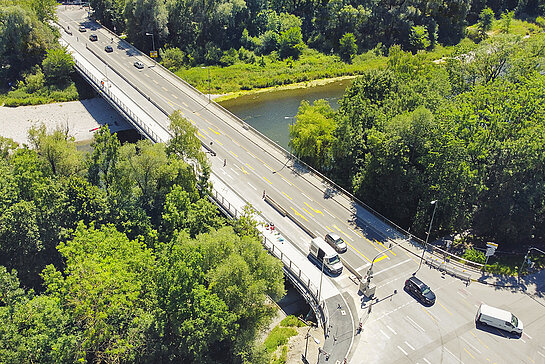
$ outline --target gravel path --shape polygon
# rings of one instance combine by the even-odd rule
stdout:
[[[75,137],[76,141],[83,141],[92,139],[94,132],[90,130],[105,124],[109,124],[111,132],[116,132],[122,130],[133,129],[122,116],[117,113],[106,101],[101,98],[96,98],[87,100],[34,106],[24,106],[15,108],[7,107],[0,107],[0,136],[11,138],[20,144],[28,144],[28,138],[27,131],[33,126],[39,126],[44,123],[48,131],[52,131],[58,128],[63,128],[68,127],[70,135]]]

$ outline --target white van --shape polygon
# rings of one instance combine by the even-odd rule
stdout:
[[[321,237],[317,237],[311,240],[309,255],[315,259],[321,264],[323,263],[324,267],[332,274],[340,274],[343,269],[343,265],[336,251],[329,245]]]
[[[484,304],[481,304],[477,312],[475,319],[476,323],[487,325],[510,332],[510,333],[517,334],[521,335],[523,330],[523,324],[521,320],[520,320],[510,312]]]

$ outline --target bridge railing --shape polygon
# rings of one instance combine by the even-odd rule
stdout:
[[[327,332],[329,317],[327,307],[324,300],[320,296],[320,290],[294,261],[289,258],[282,250],[280,241],[276,241],[263,235],[262,245],[269,251],[269,253],[277,258],[283,263],[285,271],[287,271],[289,279],[293,281],[296,286],[302,286],[306,292],[299,289],[313,309],[317,317],[317,320],[322,323],[324,330]],[[226,210],[233,218],[237,218],[241,215],[237,208],[228,201],[222,194],[212,187],[212,198]],[[268,221],[260,212],[259,215],[261,221]],[[243,202],[244,200],[238,196]]]
[[[104,79],[99,79],[88,70],[81,62],[74,58],[75,67],[88,78],[99,92],[108,97],[128,118],[136,128],[140,130],[143,134],[147,135],[155,142],[163,142],[163,140],[153,131],[151,127],[144,122],[122,101],[111,91]]]

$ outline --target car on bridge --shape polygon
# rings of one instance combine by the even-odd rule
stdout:
[[[92,34],[89,36],[89,40],[92,41],[97,41],[98,39],[97,35],[96,34]]]
[[[413,276],[406,280],[404,288],[409,292],[413,294],[420,302],[426,305],[431,305],[435,304],[436,296],[429,287],[425,284],[419,279]]]
[[[87,30],[85,26],[81,25],[80,27],[79,25],[79,31],[82,32],[86,32],[86,30]]]
[[[134,64],[135,67],[139,69],[143,69],[145,66],[143,62],[139,61],[135,61]]]
[[[339,253],[343,253],[347,251],[347,245],[343,239],[338,235],[334,233],[327,233],[325,236],[325,241],[331,246]]]
[[[112,46],[108,45],[106,46],[105,46],[104,50],[109,53],[112,52],[113,52],[113,50]]]

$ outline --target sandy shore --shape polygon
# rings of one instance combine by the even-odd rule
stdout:
[[[75,137],[76,141],[83,141],[92,139],[94,132],[90,130],[105,124],[108,124],[111,130],[115,132],[122,130],[133,129],[122,116],[117,113],[106,101],[101,98],[96,98],[87,100],[34,106],[24,106],[15,108],[7,107],[0,107],[0,136],[11,138],[20,144],[28,144],[28,140],[27,131],[33,126],[39,126],[44,123],[48,131],[68,127],[69,134]]]

